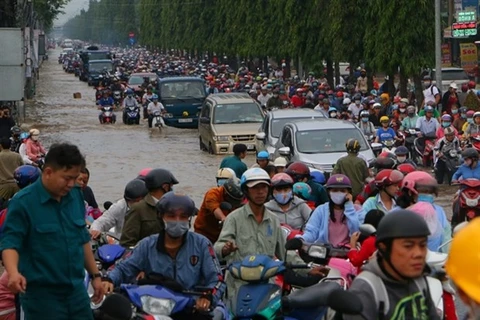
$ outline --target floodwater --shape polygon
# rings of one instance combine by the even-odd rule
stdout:
[[[135,178],[140,170],[147,167],[169,169],[180,183],[174,188],[192,196],[198,208],[206,191],[216,185],[215,176],[223,156],[215,156],[199,150],[198,130],[194,129],[180,129],[168,127],[161,132],[157,129],[148,129],[147,121],[141,121],[140,125],[124,125],[121,120],[121,111],[116,111],[117,121],[114,125],[103,125],[99,123],[98,116],[99,112],[95,105],[95,89],[80,81],[72,74],[65,73],[57,60],[60,50],[50,51],[50,59],[43,64],[40,73],[40,81],[37,86],[36,102],[33,108],[27,109],[26,126],[38,128],[41,132],[41,140],[47,148],[54,142],[67,141],[77,145],[86,157],[88,168],[91,174],[89,184],[93,190],[99,204],[108,200],[112,201],[122,197],[125,184]],[[248,165],[253,164],[255,160],[252,154],[245,159]],[[81,99],[73,99],[74,92],[81,92]]]

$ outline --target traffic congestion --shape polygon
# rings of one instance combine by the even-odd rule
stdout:
[[[0,278],[0,320],[27,319],[396,319],[477,319],[480,315],[478,236],[480,229],[480,168],[479,163],[480,131],[480,92],[468,77],[438,87],[427,70],[422,74],[423,96],[419,98],[412,84],[404,97],[378,77],[368,81],[364,66],[354,66],[332,86],[323,74],[287,75],[287,63],[268,64],[266,69],[249,61],[241,61],[236,70],[222,57],[200,59],[174,52],[161,53],[140,47],[126,49],[62,41],[42,67],[35,103],[21,126],[9,118],[9,109],[2,110],[6,122],[0,122],[0,146],[0,193],[3,209],[0,213],[0,249],[5,270]]]

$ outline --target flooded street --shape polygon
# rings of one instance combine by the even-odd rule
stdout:
[[[134,178],[141,169],[147,167],[170,169],[180,183],[176,188],[191,196],[199,208],[205,191],[216,185],[215,175],[223,156],[215,156],[199,150],[197,129],[180,129],[168,127],[162,131],[148,129],[147,121],[141,121],[140,125],[125,126],[121,120],[121,111],[117,111],[117,122],[113,125],[101,125],[98,120],[99,113],[95,105],[95,89],[80,81],[72,74],[65,73],[57,60],[60,50],[50,51],[50,59],[43,64],[40,74],[40,81],[37,87],[36,102],[34,108],[27,108],[26,126],[37,128],[41,131],[41,139],[46,148],[54,142],[66,141],[76,144],[86,156],[87,166],[91,173],[90,183],[99,204],[107,200],[113,201],[122,197],[124,187],[128,181]],[[255,162],[253,154],[244,159],[249,166]],[[75,92],[81,92],[81,99],[72,99]]]

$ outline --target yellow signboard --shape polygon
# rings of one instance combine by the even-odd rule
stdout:
[[[460,50],[461,64],[462,68],[466,71],[471,71],[478,65],[477,48],[475,44],[473,43],[463,43],[461,44],[460,45]]]

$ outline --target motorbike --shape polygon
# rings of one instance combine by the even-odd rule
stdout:
[[[428,136],[423,137],[417,137],[414,141],[414,148],[416,152],[415,157],[411,158],[418,164],[420,164],[426,167],[434,164],[433,159],[433,152],[435,144],[436,137]],[[420,139],[424,139],[424,147],[422,152]]]
[[[124,123],[128,125],[135,124],[139,124],[140,122],[140,112],[138,107],[131,106],[125,108]]]
[[[406,146],[410,153],[410,158],[414,158],[413,157],[415,153],[414,144],[414,142],[417,137],[418,131],[415,129],[407,129],[403,131],[403,134],[405,138],[405,146]]]
[[[434,152],[433,157],[434,162],[435,166],[435,173],[437,180],[441,181],[444,175],[447,174],[447,181],[450,182],[454,173],[460,165],[460,154],[457,153],[457,151],[452,149],[445,154],[443,154],[439,157],[437,156],[437,152]],[[442,162],[445,164],[444,167],[447,170],[441,172],[437,168],[438,162]]]
[[[158,127],[161,131],[164,126],[165,128],[165,123],[163,119],[163,117],[161,113],[157,111],[153,115],[152,124],[152,128],[154,127]]]
[[[480,134],[478,133],[476,134],[472,134],[474,135],[470,136],[470,143],[471,147],[472,147],[478,151],[480,151]]]
[[[123,99],[123,95],[121,90],[116,90],[112,92],[112,97],[114,100],[116,106],[120,106],[122,103]]]
[[[114,113],[113,112],[113,107],[111,106],[103,106],[101,109],[102,112],[100,122],[102,124],[111,124],[115,123],[114,119],[113,118]]]
[[[469,221],[474,218],[480,216],[480,180],[474,179],[465,179],[459,181],[460,189],[459,194],[456,200],[454,201],[452,209],[453,213],[451,223],[453,228],[458,224],[464,221]]]
[[[317,284],[291,292],[289,295],[282,297],[282,288],[277,284],[269,283],[269,279],[277,275],[282,274],[288,270],[286,269],[310,268],[311,264],[299,265],[294,265],[274,260],[266,255],[251,255],[246,257],[241,261],[232,263],[229,267],[229,271],[232,276],[248,283],[240,287],[236,298],[232,303],[230,310],[232,319],[288,319],[292,320],[311,319],[322,319],[326,314],[328,310],[328,299],[332,292],[339,290],[343,291],[340,285],[333,281],[322,281]],[[323,249],[311,249],[314,251]]]

